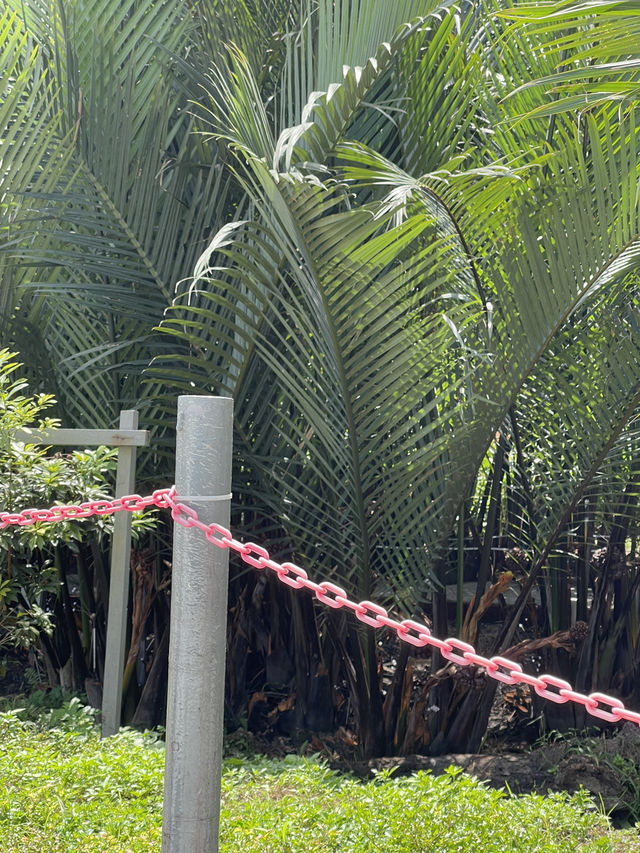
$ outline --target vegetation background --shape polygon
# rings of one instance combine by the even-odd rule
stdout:
[[[638,707],[638,405],[640,400],[638,86],[640,18],[637,3],[437,3],[430,0],[245,0],[232,5],[218,0],[98,0],[2,0],[0,21],[0,343],[18,354],[32,391],[56,397],[50,413],[69,426],[112,426],[121,407],[137,406],[154,439],[140,466],[140,488],[171,481],[175,396],[182,392],[232,395],[235,400],[234,528],[344,587],[354,596],[392,606],[493,653],[516,649],[529,665],[553,670],[584,691],[605,690]],[[382,650],[373,632],[234,565],[230,590],[227,711],[230,726],[245,724],[304,738],[307,731],[350,726],[362,753],[476,751],[486,731],[496,686],[458,673],[433,656],[428,678],[416,683],[409,649],[385,649],[395,662],[391,683],[382,684]],[[136,613],[142,661],[129,682],[126,716],[153,726],[160,719],[168,620],[166,538],[161,527],[133,558],[141,568],[133,595],[151,603]],[[100,675],[105,603],[101,551],[67,548],[62,562],[97,599],[90,613],[71,582],[67,609],[78,621],[55,619],[62,669],[75,647],[75,684]],[[583,726],[581,711],[546,706],[543,713],[553,727]],[[14,605],[17,613],[46,605],[43,589]],[[489,604],[502,601],[499,628],[487,629]],[[47,646],[42,625],[31,654]],[[446,599],[450,584],[457,586],[455,608]],[[510,584],[516,594],[508,605],[500,598]],[[97,625],[93,639],[85,621],[92,612]]]

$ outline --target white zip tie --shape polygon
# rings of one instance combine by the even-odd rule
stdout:
[[[184,502],[188,501],[195,502],[211,502],[229,500],[232,498],[232,492],[224,495],[210,496],[180,496],[176,495],[172,496],[172,500],[179,502]]]

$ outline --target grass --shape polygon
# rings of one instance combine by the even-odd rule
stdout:
[[[640,841],[635,831],[614,832],[585,794],[515,797],[490,789],[453,769],[442,778],[420,773],[410,778],[394,779],[383,773],[367,784],[336,774],[319,761],[292,756],[277,762],[258,757],[227,759],[222,782],[221,853],[429,853],[525,853],[563,851],[574,853],[640,853]],[[0,714],[0,850],[7,853],[149,853],[160,850],[164,749],[157,737],[128,731],[101,742],[89,715],[78,703],[35,720],[22,720],[17,712]]]
[[[14,713],[0,715],[0,849],[5,853],[107,853],[112,851],[138,853],[159,850],[161,837],[162,776],[165,750],[158,741],[134,732],[124,732],[116,737],[101,742],[92,727],[68,725],[68,721],[60,720],[60,727],[48,729],[38,724],[19,721]]]

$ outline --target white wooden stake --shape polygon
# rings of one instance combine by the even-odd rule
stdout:
[[[162,853],[217,853],[220,809],[228,572],[228,552],[210,543],[198,528],[186,529],[176,524],[174,528],[164,806]],[[233,402],[230,398],[183,396],[178,401],[175,485],[178,497],[194,509],[206,524],[216,522],[228,528],[230,508]]]
[[[130,570],[131,530],[132,518],[130,512],[119,512],[115,514],[111,554],[111,562],[102,709],[102,736],[106,737],[117,733],[121,722],[122,688],[127,626]],[[134,493],[135,487],[136,445],[128,445],[119,447],[116,480],[115,496],[120,497]],[[120,415],[119,426],[121,430],[136,430],[138,423],[138,412],[134,410],[123,410]]]

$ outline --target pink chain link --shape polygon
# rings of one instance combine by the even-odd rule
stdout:
[[[83,518],[99,515],[108,515],[125,510],[131,512],[143,510],[151,506],[166,508],[170,506],[168,499],[173,489],[158,489],[150,496],[131,495],[111,500],[100,499],[86,502],[76,505],[63,505],[55,506],[49,509],[35,509],[29,508],[17,513],[0,512],[0,531],[12,525],[24,527],[40,522],[49,523]]]
[[[375,628],[385,627],[394,630],[400,640],[418,647],[430,646],[438,649],[444,658],[459,666],[475,665],[483,668],[489,677],[510,685],[520,682],[531,686],[539,696],[557,703],[575,702],[582,705],[592,716],[611,722],[628,721],[640,726],[640,713],[628,710],[619,699],[600,693],[586,695],[573,691],[569,683],[552,675],[533,676],[523,672],[521,665],[500,656],[488,658],[478,654],[472,645],[455,638],[441,640],[433,637],[427,625],[408,619],[397,621],[389,617],[385,609],[370,601],[352,601],[340,586],[326,581],[318,584],[310,580],[304,569],[290,562],[281,564],[271,559],[265,548],[254,543],[242,543],[234,539],[230,531],[216,524],[207,525],[200,522],[192,509],[174,500],[175,490],[171,490],[166,499],[172,511],[173,520],[186,527],[199,527],[214,545],[236,551],[244,562],[260,570],[271,569],[281,582],[295,589],[307,588],[319,601],[334,609],[346,608],[352,610],[360,621]]]
[[[259,570],[270,569],[282,583],[296,589],[307,588],[321,602],[334,609],[346,608],[351,610],[360,621],[375,628],[387,627],[395,632],[400,640],[418,647],[430,646],[438,649],[444,658],[458,666],[474,665],[483,668],[489,677],[510,685],[518,683],[529,685],[541,697],[559,704],[571,701],[583,706],[590,715],[611,722],[628,721],[640,726],[640,713],[626,709],[619,699],[598,692],[588,695],[574,691],[568,682],[549,674],[536,676],[525,673],[519,664],[499,656],[488,658],[478,654],[472,645],[455,638],[439,639],[432,636],[429,628],[424,624],[408,619],[398,621],[388,616],[386,609],[370,601],[356,601],[349,599],[344,589],[328,581],[316,583],[311,580],[304,569],[290,562],[280,563],[272,560],[266,548],[251,542],[245,543],[236,540],[228,529],[216,523],[204,524],[192,508],[175,500],[176,488],[155,490],[151,496],[130,495],[112,500],[87,501],[78,505],[55,506],[50,509],[26,509],[18,513],[0,512],[0,531],[12,525],[25,527],[39,522],[55,522],[123,511],[135,512],[151,506],[170,509],[173,521],[186,528],[197,528],[204,533],[208,541],[217,547],[236,551],[245,563]]]

